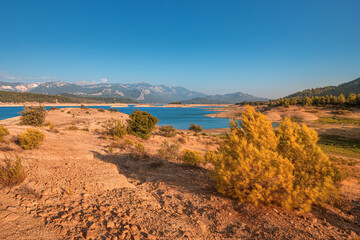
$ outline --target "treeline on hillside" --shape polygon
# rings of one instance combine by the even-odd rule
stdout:
[[[51,95],[32,93],[25,93],[6,91],[0,91],[0,102],[9,103],[16,103],[33,102],[46,103],[44,102],[51,103],[134,103],[136,102],[130,99],[120,98],[113,98],[91,97],[80,97],[73,95],[69,94],[65,96],[57,95]]]
[[[315,106],[337,105],[342,106],[342,105],[355,106],[360,106],[360,94],[357,95],[352,93],[346,98],[342,93],[338,96],[328,95],[324,96],[306,97],[301,97],[283,98],[275,100],[270,100],[266,102],[261,101],[255,102],[248,102],[238,103],[235,105],[250,105],[254,106],[259,105],[267,105],[271,107],[282,106],[288,107],[288,106],[292,105]]]
[[[341,84],[337,86],[330,86],[318,88],[311,89],[307,89],[303,91],[297,92],[286,97],[289,98],[298,97],[298,98],[319,96],[320,97],[325,96],[323,97],[334,95],[334,96],[338,96],[343,93],[346,98],[352,93],[359,93],[360,91],[360,78],[357,78],[357,79]]]

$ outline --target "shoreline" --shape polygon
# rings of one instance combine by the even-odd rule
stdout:
[[[161,105],[142,103],[132,103],[134,104],[128,103],[40,103],[36,102],[14,103],[4,103],[0,102],[0,107],[21,107],[25,105],[28,106],[35,106],[42,105],[46,107],[67,106],[71,107],[72,106],[79,106],[83,105],[88,106],[100,106],[121,107],[128,107],[131,105],[135,107],[158,107],[179,108],[203,107],[217,107],[221,108],[226,107],[231,105],[233,104],[178,104],[165,104]]]

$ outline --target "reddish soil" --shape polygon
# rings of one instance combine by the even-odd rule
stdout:
[[[1,158],[5,154],[13,159],[15,153],[20,156],[27,171],[27,177],[23,183],[13,188],[2,188],[0,192],[0,239],[357,239],[360,233],[360,192],[356,191],[358,184],[350,181],[344,183],[343,201],[333,206],[315,206],[311,213],[302,213],[295,211],[288,211],[277,207],[259,206],[239,202],[219,195],[214,188],[214,183],[205,168],[184,166],[179,160],[165,160],[156,154],[164,139],[174,143],[180,144],[178,139],[182,137],[180,149],[187,148],[204,152],[209,149],[216,149],[219,138],[208,134],[221,134],[223,130],[207,131],[208,135],[195,136],[187,131],[181,131],[176,137],[166,138],[155,133],[147,141],[131,136],[125,136],[135,142],[143,142],[147,155],[134,157],[134,145],[122,148],[114,148],[110,154],[109,147],[113,140],[104,138],[99,132],[103,121],[111,118],[126,119],[127,115],[120,113],[100,112],[95,109],[68,109],[49,111],[46,121],[51,122],[59,132],[50,131],[46,126],[37,128],[46,135],[44,144],[35,150],[23,150],[14,143],[17,135],[28,127],[18,125],[18,118],[4,120],[0,123],[8,128],[11,134],[0,144]],[[68,126],[73,124],[80,130],[69,130]]]

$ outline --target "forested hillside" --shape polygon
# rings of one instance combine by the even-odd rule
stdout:
[[[22,103],[26,102],[55,103],[136,103],[133,100],[124,98],[116,98],[88,97],[80,97],[68,94],[66,96],[56,95],[51,95],[31,93],[26,93],[6,91],[0,91],[0,102],[9,103]]]
[[[360,92],[360,78],[358,78],[354,80],[346,83],[341,84],[337,86],[329,86],[320,88],[308,89],[298,92],[297,92],[286,97],[287,98],[291,98],[295,97],[299,98],[304,97],[327,96],[325,95],[332,96],[330,95],[338,96],[342,94],[346,97],[347,97],[352,93],[359,94]]]

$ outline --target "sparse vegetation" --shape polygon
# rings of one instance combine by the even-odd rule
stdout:
[[[105,122],[104,122],[102,126],[104,129],[103,133],[107,135],[114,136],[112,137],[122,138],[127,134],[127,130],[126,127],[121,120],[117,119],[111,119]]]
[[[12,160],[5,156],[5,166],[0,166],[0,181],[1,185],[9,187],[20,184],[20,183],[24,181],[26,174],[24,168],[22,164],[21,158],[19,158],[16,154],[15,158],[17,159],[13,160]]]
[[[319,145],[325,152],[345,156],[347,157],[360,158],[360,140],[358,139],[347,139],[339,136],[333,135],[320,135]]]
[[[351,118],[337,117],[320,117],[318,120],[319,123],[324,124],[349,124],[360,125],[360,119]]]
[[[105,109],[101,108],[99,108],[98,111],[101,112],[105,112]]]
[[[184,144],[186,143],[186,139],[183,137],[179,137],[178,139],[179,143]]]
[[[337,115],[346,115],[351,113],[351,111],[344,109],[335,109],[337,110],[332,110],[331,113]]]
[[[22,125],[26,125],[39,126],[43,124],[45,120],[46,114],[46,108],[43,106],[34,107],[30,107],[24,106],[24,110],[20,113],[21,117],[20,118],[20,124]]]
[[[189,130],[194,132],[197,133],[202,132],[202,126],[200,125],[196,125],[192,123],[190,123],[190,125]]]
[[[184,149],[183,152],[183,163],[186,165],[194,166],[198,166],[203,163],[205,162],[204,157],[200,151],[193,151],[188,149]]]
[[[24,149],[30,150],[39,147],[42,143],[45,137],[45,136],[43,133],[36,129],[26,129],[26,131],[20,134],[18,138],[19,145]]]
[[[79,128],[78,127],[74,125],[70,125],[69,127],[68,125],[68,130],[78,130]]]
[[[242,122],[231,122],[231,132],[221,145],[217,152],[209,151],[206,155],[206,161],[211,162],[213,166],[212,174],[216,182],[216,187],[219,192],[230,197],[249,202],[281,205],[286,208],[297,208],[308,212],[313,204],[319,204],[333,200],[337,195],[338,190],[337,183],[339,181],[338,172],[329,159],[316,144],[318,140],[317,133],[303,125],[301,126],[287,118],[282,121],[278,130],[274,131],[270,121],[262,114],[249,107],[243,114]]]
[[[176,130],[173,125],[164,125],[159,127],[159,134],[166,137],[173,137],[177,135]]]
[[[5,136],[10,134],[9,133],[9,132],[7,128],[1,125],[0,126],[0,142],[2,142]]]
[[[118,112],[118,109],[116,108],[110,108],[109,111],[112,112]]]
[[[155,129],[155,127],[159,120],[155,117],[148,113],[144,111],[135,110],[132,114],[129,115],[129,118],[127,122],[128,124],[128,132],[133,135],[145,139],[149,139],[150,137],[151,132]]]
[[[137,142],[135,145],[135,151],[140,154],[143,154],[145,152],[145,148],[143,144],[141,142]]]
[[[174,160],[178,158],[179,150],[180,146],[178,144],[169,142],[170,141],[164,140],[161,146],[159,150],[158,148],[158,154],[160,158],[168,160]]]

